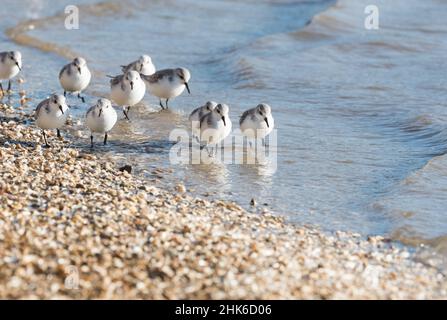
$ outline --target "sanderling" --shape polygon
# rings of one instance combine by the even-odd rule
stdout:
[[[104,133],[104,145],[108,144],[107,143],[108,133],[114,126],[117,121],[117,114],[112,106],[111,101],[107,99],[102,98],[97,101],[96,105],[92,106],[86,113],[86,123],[91,132],[91,146],[93,149],[93,133]]]
[[[153,64],[150,56],[148,55],[142,55],[139,59],[135,61],[130,63],[131,64],[121,66],[123,73],[128,72],[126,71],[134,70],[144,75],[151,75],[155,73],[156,71],[154,64]]]
[[[200,132],[200,119],[206,114],[207,114],[213,110],[217,105],[217,103],[213,101],[207,101],[206,104],[193,110],[191,114],[189,116],[189,121],[191,122],[192,130],[193,137],[198,137]]]
[[[232,123],[229,117],[229,109],[228,105],[224,104],[218,104],[212,111],[204,115],[200,120],[200,140],[202,145],[200,149],[206,148],[208,149],[206,145],[215,144],[216,148],[215,152],[217,152],[218,143],[224,139],[230,134],[232,127]],[[210,154],[209,149],[208,152]]]
[[[133,70],[130,70],[124,74],[112,78],[110,82],[111,86],[111,97],[114,102],[123,107],[123,112],[127,120],[129,120],[128,114],[130,107],[140,102],[144,97],[146,88],[145,84],[142,80],[139,73]]]
[[[45,131],[47,129],[57,129],[57,136],[61,138],[60,129],[65,123],[67,119],[68,113],[69,108],[63,95],[59,95],[53,94],[52,96],[46,99],[39,103],[36,109],[35,114],[36,123],[38,127],[42,129],[42,133],[46,146],[49,146],[46,136]]]
[[[3,97],[4,91],[1,82],[3,80],[8,80],[8,87],[7,91],[11,91],[11,79],[17,75],[21,71],[22,65],[21,53],[17,51],[11,51],[7,52],[0,52],[0,90]]]
[[[262,144],[265,145],[265,137],[270,134],[274,127],[274,119],[271,112],[271,108],[268,104],[262,103],[256,107],[248,110],[243,113],[239,121],[240,127],[242,133],[249,138],[256,139],[262,139]]]
[[[59,80],[64,91],[64,95],[65,97],[67,92],[77,93],[80,100],[85,104],[85,98],[81,96],[81,92],[86,89],[89,84],[91,79],[91,75],[90,71],[87,66],[85,58],[80,57],[76,57],[72,62],[68,64],[63,67],[59,74]]]
[[[168,103],[169,99],[174,98],[178,96],[184,91],[185,86],[189,94],[190,92],[188,82],[191,77],[189,70],[185,68],[179,68],[175,69],[168,69],[157,71],[153,75],[147,76],[142,75],[142,78],[145,82],[147,86],[150,93],[160,99],[160,105],[163,109],[168,108]],[[166,99],[165,108],[163,105],[161,100],[162,98]]]

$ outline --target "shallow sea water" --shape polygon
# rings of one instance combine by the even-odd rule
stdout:
[[[73,118],[81,119],[84,112],[98,97],[109,95],[108,74],[118,74],[120,65],[133,60],[143,53],[150,54],[158,69],[183,66],[191,70],[191,95],[184,94],[170,102],[170,111],[159,112],[158,101],[149,95],[131,111],[131,123],[121,120],[110,136],[110,146],[96,151],[115,155],[121,162],[130,164],[149,180],[169,188],[181,181],[196,194],[233,200],[250,209],[249,200],[254,197],[260,206],[285,216],[290,222],[316,224],[327,230],[353,230],[365,234],[382,234],[412,245],[426,243],[445,251],[447,228],[447,179],[446,140],[445,125],[447,118],[445,98],[446,76],[447,27],[445,23],[447,3],[434,0],[421,1],[411,0],[375,1],[380,10],[380,30],[365,30],[364,25],[366,1],[345,0],[335,1],[139,1],[101,2],[91,1],[5,0],[0,15],[0,27],[9,34],[20,31],[29,38],[21,38],[21,44],[13,43],[4,32],[0,37],[2,49],[20,49],[24,56],[24,88],[33,99],[30,109],[49,94],[60,90],[57,75],[61,67],[72,54],[85,56],[95,75],[87,93],[88,105],[82,105],[74,98],[70,98]],[[251,165],[226,164],[218,161],[200,165],[180,165],[170,163],[169,156],[173,143],[168,137],[173,129],[188,129],[187,114],[208,100],[227,103],[231,109],[230,115],[236,128],[241,112],[262,102],[272,105],[277,132],[276,158],[265,164]],[[74,1],[80,8],[80,30],[66,30],[63,25],[63,8]],[[162,177],[155,171],[158,167],[164,169]],[[84,130],[86,149],[89,134]]]

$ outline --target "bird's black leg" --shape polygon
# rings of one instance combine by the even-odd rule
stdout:
[[[262,138],[262,146],[265,147],[266,146],[265,139],[266,138]]]
[[[126,107],[123,107],[123,113],[126,119],[129,120],[130,120],[128,116],[128,109],[126,112]]]
[[[42,132],[44,140],[46,147],[50,147],[50,145],[48,143],[46,135],[44,130],[42,130]]]
[[[93,135],[92,133],[90,137],[91,143],[91,148],[95,147],[94,146],[93,141]]]
[[[85,103],[85,98],[80,95],[82,94],[78,93],[78,98],[81,99],[82,103]]]
[[[107,143],[108,134],[106,131],[104,139],[104,145],[108,144]]]
[[[62,137],[59,129],[57,129],[57,137],[60,138]]]
[[[166,109],[168,109],[168,103],[169,99],[166,99]]]
[[[161,98],[159,101],[159,105],[160,105],[162,109],[165,109],[162,103]]]
[[[64,89],[64,97],[66,97],[66,91]]]
[[[9,80],[8,83],[8,87],[7,92],[10,92],[11,90],[11,80]]]

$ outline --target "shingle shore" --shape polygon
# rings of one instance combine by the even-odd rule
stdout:
[[[190,195],[180,186],[174,190],[161,189],[140,178],[118,170],[114,160],[70,147],[70,143],[56,140],[55,134],[50,136],[53,148],[41,148],[39,130],[24,122],[25,118],[5,105],[0,105],[0,298],[19,298],[24,299],[53,298],[204,299],[267,299],[322,298],[327,299],[348,298],[371,299],[405,298],[416,299],[447,297],[447,282],[445,276],[433,268],[415,261],[412,253],[383,241],[381,237],[372,237],[367,240],[354,233],[340,232],[329,235],[313,227],[286,224],[277,215],[249,213],[235,203],[203,200]]]

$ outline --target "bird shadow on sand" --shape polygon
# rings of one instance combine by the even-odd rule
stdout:
[[[160,154],[169,153],[170,149],[175,143],[175,142],[168,140],[156,140],[134,141],[127,142],[118,140],[109,139],[107,145],[103,145],[102,139],[97,139],[94,143],[94,148],[91,147],[89,141],[85,140],[80,140],[72,143],[71,147],[79,149],[79,150],[87,153],[102,154],[106,154],[112,152],[118,154]]]
[[[19,145],[23,147],[30,148],[34,148],[41,143],[38,142],[26,141],[15,140],[13,139],[5,139],[4,137],[0,137],[0,146],[13,145]]]
[[[8,116],[0,115],[0,123],[4,122],[8,123],[7,122],[13,121],[17,123],[24,124],[28,124],[30,121],[22,117],[16,116]]]

